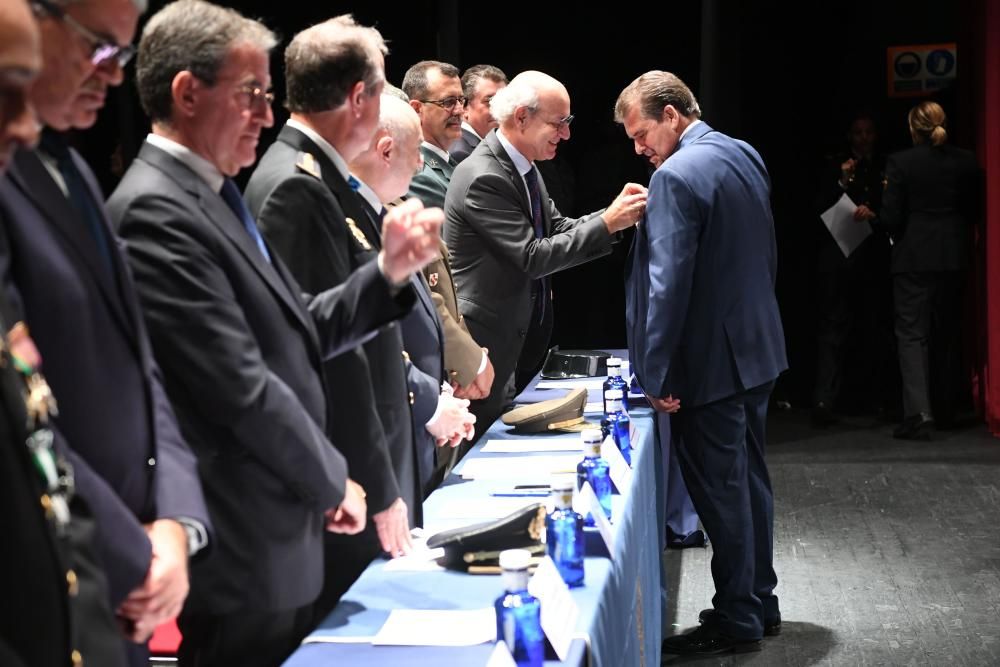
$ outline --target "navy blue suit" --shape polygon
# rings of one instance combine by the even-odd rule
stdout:
[[[59,413],[56,423],[73,449],[68,455],[75,468],[77,488],[90,505],[97,520],[101,553],[108,576],[112,608],[116,607],[132,589],[142,584],[150,563],[152,549],[141,525],[159,518],[186,517],[210,526],[193,456],[182,438],[153,356],[129,268],[106,217],[99,188],[89,168],[75,153],[71,155],[99,215],[108,241],[110,266],[103,261],[77,207],[70,203],[34,150],[18,152],[0,192],[8,211],[0,220],[0,272],[11,304],[22,312],[42,356],[44,371],[58,401]]]
[[[773,621],[778,612],[772,557],[773,508],[770,484],[764,457],[764,430],[767,402],[775,378],[787,367],[783,333],[775,295],[776,249],[769,199],[769,176],[755,149],[699,123],[691,128],[651,178],[646,216],[638,227],[627,267],[627,313],[630,360],[640,384],[651,396],[680,398],[682,407],[671,422],[679,434],[678,455],[685,482],[714,547],[712,567],[721,632],[737,639],[761,638],[764,620]]]

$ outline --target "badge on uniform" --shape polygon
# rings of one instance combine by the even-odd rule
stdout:
[[[372,247],[368,240],[352,218],[347,217],[346,222],[355,239],[364,250],[368,251],[372,250]]]
[[[433,288],[437,286],[439,282],[439,275],[436,271],[428,275],[428,282],[429,286]]]
[[[300,151],[297,156],[296,167],[318,179],[322,179],[321,172],[321,168],[319,163],[311,153]]]

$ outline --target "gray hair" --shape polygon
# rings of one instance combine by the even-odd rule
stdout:
[[[671,105],[683,116],[700,118],[701,110],[695,97],[685,83],[673,73],[657,70],[652,70],[640,76],[627,86],[618,97],[614,110],[614,118],[617,123],[623,123],[626,115],[638,103],[643,117],[660,120],[665,105]]]
[[[433,69],[438,69],[445,78],[459,78],[460,74],[459,70],[453,65],[438,61],[426,60],[417,63],[409,68],[405,74],[402,83],[402,88],[411,100],[425,100],[429,94],[428,72]]]
[[[420,126],[419,118],[415,110],[405,101],[394,95],[383,93],[380,103],[380,114],[377,130],[384,130],[396,140],[419,130]]]
[[[490,113],[501,124],[505,123],[513,114],[518,107],[526,107],[533,113],[537,111],[540,105],[538,90],[530,81],[523,78],[516,77],[510,84],[496,93],[490,101]]]
[[[408,103],[410,100],[409,96],[400,88],[387,82],[382,91],[383,95],[394,97]]]
[[[219,71],[232,48],[239,45],[247,44],[268,52],[279,42],[276,35],[260,22],[245,17],[233,9],[225,8],[200,0],[176,0],[153,15],[144,28],[139,45],[136,63],[136,83],[143,109],[153,122],[169,122],[172,114],[172,82],[178,73],[186,70],[211,87],[216,83]]]
[[[505,84],[509,83],[508,78],[504,72],[497,67],[486,64],[481,64],[470,67],[463,73],[461,78],[463,93],[470,101],[474,96],[481,81],[486,80],[490,80],[498,84],[502,83]]]
[[[388,55],[388,46],[377,29],[358,25],[350,14],[339,16],[301,31],[293,39],[285,51],[285,67],[287,106],[291,112],[313,113],[331,110],[341,106],[355,85],[362,80],[368,94],[373,95],[384,80],[384,71],[378,57]]]

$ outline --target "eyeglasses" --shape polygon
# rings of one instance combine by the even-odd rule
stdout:
[[[437,100],[420,100],[420,102],[425,103],[433,104],[446,110],[450,110],[456,108],[456,106],[461,107],[465,107],[468,101],[465,96],[453,96]]]
[[[568,128],[575,118],[575,114],[571,114],[556,121],[543,121],[559,130],[561,130],[565,127]]]
[[[117,61],[119,67],[124,68],[134,55],[137,49],[131,44],[122,46],[117,44],[105,37],[99,35],[84,26],[66,13],[65,9],[57,5],[51,0],[31,0],[35,8],[64,23],[87,41],[91,49],[89,59],[94,66],[99,67],[113,59]]]
[[[246,84],[239,87],[238,90],[241,95],[241,101],[244,108],[249,109],[263,101],[269,106],[274,103],[275,94],[271,91],[252,84]]]

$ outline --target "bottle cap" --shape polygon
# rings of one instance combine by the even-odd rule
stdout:
[[[581,438],[583,443],[592,443],[596,442],[599,443],[603,441],[603,432],[599,429],[584,429],[581,433]]]
[[[606,361],[606,366],[616,366],[620,367],[622,360],[616,357],[611,356]]]
[[[522,549],[508,549],[500,552],[499,557],[499,564],[502,569],[507,570],[526,570],[530,566],[531,554],[528,550]]]

